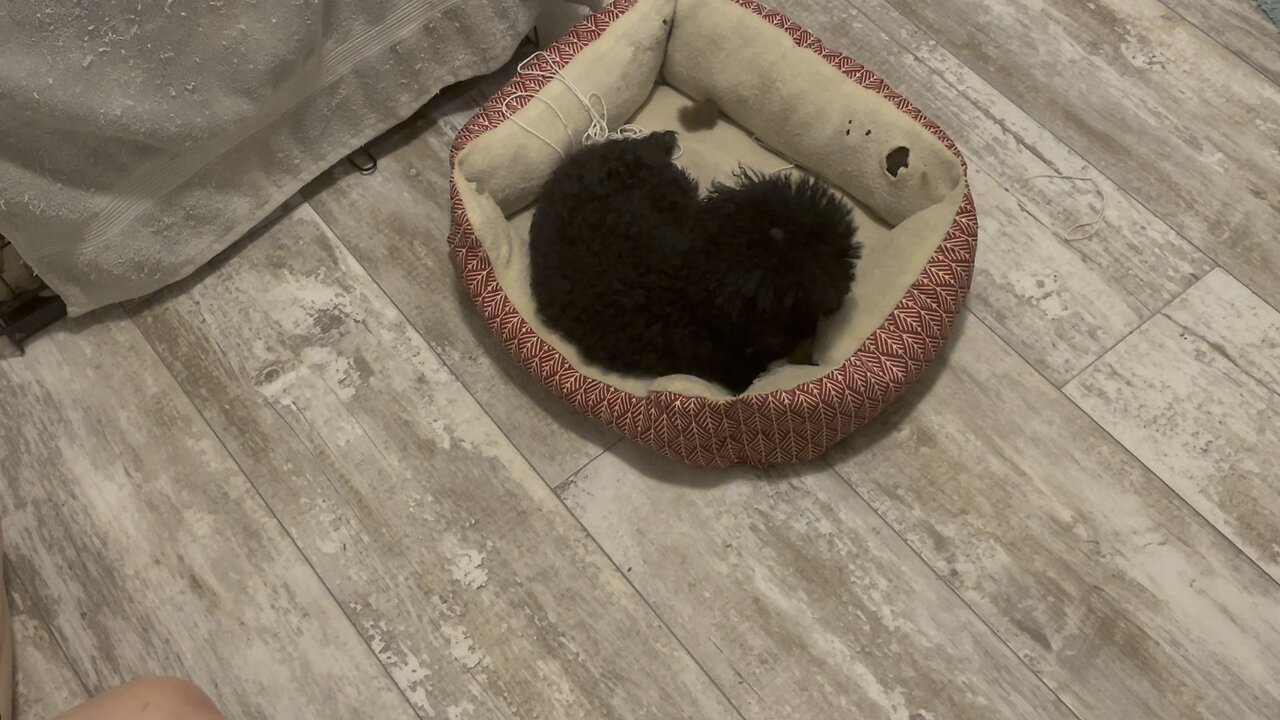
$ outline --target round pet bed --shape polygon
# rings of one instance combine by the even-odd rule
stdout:
[[[942,346],[968,293],[976,247],[977,222],[960,152],[947,135],[875,74],[844,55],[826,49],[814,35],[778,13],[749,0],[617,0],[536,56],[461,129],[451,152],[452,253],[466,287],[491,328],[528,372],[584,413],[667,456],[700,466],[767,465],[812,459],[876,415],[922,372]],[[693,376],[641,378],[620,375],[584,362],[574,347],[542,324],[529,287],[528,226],[539,187],[592,126],[584,97],[615,127],[629,122],[646,130],[676,129],[684,151],[678,161],[702,183],[730,178],[739,163],[764,172],[795,165],[823,176],[853,204],[865,253],[843,311],[824,325],[815,343],[815,366],[787,365],[771,369],[740,397]]]

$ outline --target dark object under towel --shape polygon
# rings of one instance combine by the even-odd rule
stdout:
[[[1280,27],[1280,0],[1258,0],[1260,7],[1277,27]]]

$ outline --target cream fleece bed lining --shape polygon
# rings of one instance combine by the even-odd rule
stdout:
[[[814,353],[818,366],[778,365],[755,382],[748,394],[786,389],[820,377],[844,363],[894,308],[945,235],[966,192],[959,161],[935,137],[883,98],[849,80],[813,52],[795,46],[788,35],[730,0],[643,0],[612,23],[603,35],[585,48],[560,72],[583,92],[598,92],[606,105],[611,128],[629,121],[648,130],[677,129],[684,152],[678,161],[705,186],[714,179],[730,180],[739,163],[758,170],[776,170],[793,161],[820,174],[852,200],[865,251],[853,290],[842,311],[821,329]],[[560,153],[510,119],[469,144],[458,156],[454,178],[474,231],[489,256],[503,291],[532,328],[582,373],[637,396],[660,390],[718,399],[730,394],[710,382],[684,375],[650,378],[621,375],[584,362],[574,347],[542,324],[529,288],[528,227],[537,190],[561,160]],[[564,82],[553,81],[514,117],[567,152],[579,142],[590,118]],[[694,99],[712,101],[724,114],[712,126],[688,123]],[[886,155],[900,146],[909,149],[908,164],[894,176],[886,170]],[[753,140],[752,133],[790,158],[786,160]],[[571,126],[568,134],[552,105]]]

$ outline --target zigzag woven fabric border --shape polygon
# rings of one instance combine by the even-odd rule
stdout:
[[[501,288],[491,263],[469,220],[451,174],[452,223],[448,241],[461,278],[490,328],[529,373],[584,413],[664,455],[696,466],[721,467],[744,462],[759,467],[813,459],[877,415],[923,372],[944,344],[966,299],[972,280],[978,225],[974,203],[968,190],[945,237],[896,307],[845,364],[822,377],[790,389],[723,400],[685,396],[665,391],[639,397],[582,374],[530,327]],[[589,43],[600,37],[612,22],[643,0],[618,0],[579,23],[567,35],[526,62],[526,67],[476,113],[460,131],[451,148],[451,171],[464,147],[517,112]],[[884,97],[940,140],[960,161],[967,178],[967,166],[957,146],[945,132],[875,73],[843,54],[827,49],[817,37],[780,13],[751,0],[731,0],[788,34],[797,46],[812,51],[856,83]]]

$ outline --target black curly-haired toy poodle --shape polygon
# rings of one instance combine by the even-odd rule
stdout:
[[[736,185],[714,184],[701,199],[694,179],[671,160],[678,141],[670,131],[591,145],[571,155],[546,182],[535,209],[530,232],[532,290],[542,319],[579,349],[586,360],[621,373],[652,376],[688,373],[717,383],[740,395],[774,362],[788,357],[814,336],[820,320],[838,311],[850,289],[861,248],[849,207],[814,178],[742,172]]]

